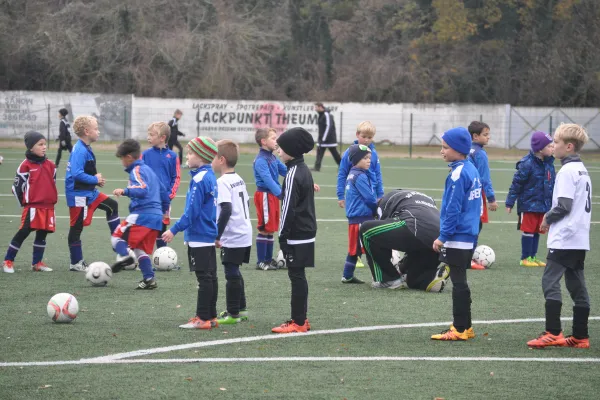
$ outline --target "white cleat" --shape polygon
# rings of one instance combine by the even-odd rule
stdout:
[[[32,265],[32,271],[39,272],[51,272],[54,270],[50,268],[43,262],[41,261],[36,264]]]
[[[84,260],[80,260],[78,263],[70,265],[69,271],[82,272],[86,272],[88,267],[87,263]]]
[[[406,283],[406,275],[402,275],[401,277],[397,279],[392,281],[380,282],[372,282],[371,286],[375,289],[404,289],[408,288],[407,284]]]

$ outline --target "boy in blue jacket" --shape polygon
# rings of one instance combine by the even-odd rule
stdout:
[[[377,199],[381,199],[384,193],[380,162],[373,141],[376,131],[375,126],[369,121],[362,121],[357,127],[355,144],[363,145],[369,147],[371,154],[371,163],[368,170],[370,181]],[[344,153],[338,170],[337,189],[338,205],[344,209],[346,201],[344,197],[345,193],[346,180],[350,170],[353,166],[349,159],[348,149]],[[358,267],[364,267],[359,255],[356,265]]]
[[[433,249],[440,254],[440,260],[450,266],[450,275],[453,285],[452,291],[453,307],[453,323],[448,330],[431,336],[432,340],[453,341],[464,341],[475,337],[471,321],[471,293],[467,282],[466,271],[470,266],[475,243],[478,235],[482,203],[481,199],[482,187],[478,171],[475,167],[467,158],[471,148],[471,137],[467,129],[463,127],[458,127],[446,131],[442,136],[442,148],[441,153],[445,161],[450,163],[451,172],[446,180],[440,213],[440,236],[433,242]]]
[[[110,234],[120,225],[120,219],[118,213],[118,202],[97,190],[96,186],[103,187],[106,179],[96,170],[96,159],[92,149],[91,144],[99,139],[98,121],[93,116],[81,116],[76,118],[73,124],[74,133],[80,138],[73,147],[66,170],[65,183],[65,193],[70,215],[70,228],[68,236],[68,242],[70,254],[70,271],[87,271],[87,265],[84,260],[80,237],[84,227],[91,224],[93,215],[97,208],[105,211]]]
[[[254,161],[253,168],[256,185],[256,191],[254,195],[254,201],[258,222],[257,226],[258,232],[256,239],[257,261],[256,269],[267,270],[277,270],[277,263],[273,259],[274,233],[279,230],[280,210],[279,198],[281,197],[282,188],[278,180],[280,176],[286,176],[287,168],[273,153],[277,147],[277,134],[274,128],[260,128],[255,135],[255,140],[260,148],[259,152]]]
[[[175,197],[180,184],[180,162],[176,153],[168,148],[167,145],[171,131],[170,127],[164,122],[155,122],[149,125],[147,132],[147,138],[148,142],[152,147],[146,150],[142,154],[142,159],[154,172],[162,184],[168,191],[169,203]],[[170,206],[163,218],[163,224],[161,234],[165,232],[170,222]],[[156,240],[156,248],[167,246],[160,236]]]
[[[346,215],[349,221],[348,232],[348,254],[345,262],[342,279],[342,283],[365,283],[353,275],[358,258],[362,255],[363,251],[359,234],[360,225],[365,221],[372,220],[377,208],[377,200],[370,180],[369,169],[371,162],[371,152],[370,148],[364,145],[354,144],[347,150],[348,158],[353,166],[348,175],[346,182],[345,197]]]
[[[216,177],[211,167],[212,162],[216,155],[218,150],[214,141],[207,137],[197,137],[190,141],[187,146],[186,162],[190,170],[191,179],[187,194],[184,212],[178,222],[169,230],[163,233],[162,238],[168,244],[178,232],[184,231],[184,239],[188,247],[188,258],[190,270],[195,272],[198,283],[198,292],[196,314],[185,324],[178,326],[184,329],[210,329],[218,327],[216,306],[218,291],[218,285],[216,268],[216,249],[215,244],[218,234],[216,219],[218,194]]]
[[[554,165],[553,151],[554,147],[552,138],[543,132],[535,132],[531,139],[531,151],[516,164],[516,171],[505,202],[506,209],[509,214],[518,200],[517,209],[519,220],[516,228],[522,231],[521,241],[522,245],[521,266],[530,267],[545,267],[546,263],[536,257],[539,245],[540,233],[546,233],[542,228],[543,215],[551,209],[554,184],[556,175]]]
[[[129,215],[112,234],[111,241],[114,249],[123,259],[115,263],[111,268],[115,273],[120,271],[125,266],[133,264],[137,258],[143,278],[135,289],[144,290],[151,290],[157,287],[150,257],[153,251],[154,245],[162,227],[162,218],[169,206],[169,198],[166,190],[153,171],[140,157],[140,145],[135,139],[128,139],[119,145],[116,155],[121,161],[129,175],[129,183],[125,189],[118,188],[113,191],[113,195],[130,197]],[[134,252],[135,259],[130,254],[130,249]]]
[[[490,175],[489,161],[484,147],[489,143],[490,137],[490,129],[488,124],[478,121],[474,121],[469,125],[468,130],[471,136],[472,142],[471,150],[469,156],[470,161],[474,164],[479,173],[483,190],[482,198],[483,204],[479,227],[479,232],[481,232],[484,223],[489,223],[488,210],[496,211],[498,207],[495,196]],[[472,260],[471,269],[481,270],[486,268]],[[473,246],[477,248],[477,240]]]

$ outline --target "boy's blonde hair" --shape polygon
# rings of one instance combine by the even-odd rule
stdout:
[[[159,137],[164,136],[165,138],[165,142],[168,142],[170,135],[170,128],[168,124],[164,122],[154,122],[149,125],[147,130],[149,131],[147,132],[155,132],[157,133]]]
[[[230,168],[234,168],[237,163],[239,155],[239,148],[238,144],[231,140],[225,139],[217,142],[217,149],[218,147],[217,157],[224,157],[227,165]]]
[[[561,123],[556,129],[554,136],[555,139],[561,140],[566,143],[570,143],[573,144],[575,152],[579,152],[587,141],[589,140],[588,134],[583,126],[576,124],[571,124]]]
[[[359,123],[356,130],[356,133],[359,134],[367,135],[373,137],[376,133],[376,129],[374,125],[369,121],[364,121],[360,123]]]
[[[255,135],[255,139],[256,143],[260,146],[262,146],[261,140],[264,139],[268,138],[268,137],[272,131],[273,132],[277,133],[277,130],[271,127],[267,128],[261,128],[256,131]]]
[[[92,116],[78,116],[74,121],[73,125],[73,129],[75,133],[78,137],[83,137],[85,133],[85,129],[89,127],[92,122],[94,121],[98,122],[96,118]]]

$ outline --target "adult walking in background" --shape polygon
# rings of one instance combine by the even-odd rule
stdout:
[[[58,167],[61,159],[62,151],[67,149],[71,154],[72,150],[71,131],[70,132],[71,127],[66,117],[69,113],[66,108],[61,108],[59,111],[58,116],[60,120],[59,131],[59,135],[58,139],[59,145],[55,163],[55,166]]]
[[[329,111],[322,103],[315,103],[315,110],[318,114],[318,130],[317,153],[315,165],[313,170],[318,172],[321,168],[322,160],[325,152],[328,148],[339,167],[341,160],[340,154],[337,149],[337,138],[335,124],[334,120]]]
[[[178,122],[182,115],[182,110],[176,109],[173,117],[168,123],[171,130],[171,133],[169,137],[167,145],[170,150],[173,150],[174,147],[178,148],[179,156],[179,161],[182,165],[183,156],[182,151],[182,147],[178,139],[179,136],[185,136],[184,133],[180,132],[178,128]]]

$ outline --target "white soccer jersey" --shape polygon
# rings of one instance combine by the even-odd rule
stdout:
[[[556,177],[556,180],[553,192],[552,207],[557,207],[559,197],[573,199],[572,207],[570,213],[558,222],[551,224],[549,229],[547,247],[550,249],[567,249],[590,250],[589,234],[591,219],[592,195],[592,187],[590,178],[587,170],[582,162],[579,161],[575,162],[569,162],[562,166]]]
[[[218,204],[225,203],[231,203],[232,207],[232,214],[221,237],[221,242],[224,247],[234,248],[247,247],[252,245],[252,229],[249,211],[249,197],[244,180],[236,173],[228,173],[223,175],[217,180],[218,190]],[[220,213],[220,207],[217,207],[217,221]]]

